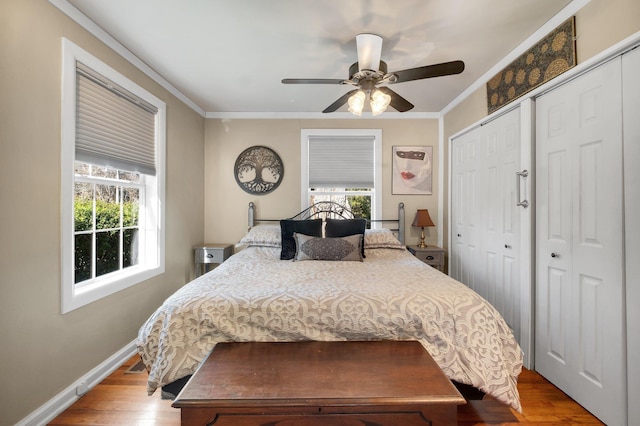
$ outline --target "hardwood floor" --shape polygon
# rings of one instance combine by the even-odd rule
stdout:
[[[86,394],[49,424],[54,425],[110,425],[171,426],[180,425],[180,411],[171,407],[171,401],[161,399],[159,392],[149,397],[146,393],[146,384],[147,374],[124,374],[125,370],[140,359],[135,355],[97,386]],[[556,425],[603,424],[583,408],[535,372],[524,370],[520,376],[518,386],[524,413],[518,413],[491,398],[469,402],[458,409],[458,424],[463,426],[480,425]]]

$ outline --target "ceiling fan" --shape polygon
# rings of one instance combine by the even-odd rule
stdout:
[[[356,36],[356,41],[358,61],[349,67],[349,79],[313,79],[293,78],[283,79],[282,84],[346,84],[358,87],[346,93],[325,109],[322,113],[329,113],[335,111],[345,104],[349,103],[349,111],[357,115],[361,115],[365,102],[369,99],[373,116],[384,112],[389,105],[400,112],[407,112],[415,106],[410,102],[383,84],[393,84],[461,73],[465,68],[464,62],[459,60],[397,71],[387,72],[387,64],[381,60],[382,39],[379,35],[365,33]]]

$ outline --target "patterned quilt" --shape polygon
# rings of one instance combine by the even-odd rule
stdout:
[[[249,247],[232,256],[217,268],[187,284],[167,299],[140,329],[137,343],[139,352],[149,372],[148,390],[151,395],[157,388],[193,373],[217,342],[240,341],[262,341],[419,340],[450,379],[473,386],[517,410],[521,410],[516,381],[522,367],[522,353],[511,331],[499,313],[486,301],[466,286],[418,260],[405,250],[389,249],[367,250],[365,261],[279,261],[280,248]]]

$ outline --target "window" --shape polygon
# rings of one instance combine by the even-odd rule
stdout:
[[[62,170],[62,310],[65,313],[164,272],[164,196],[165,104],[152,95],[68,40],[63,40]]]
[[[140,252],[138,242],[140,235],[140,222],[139,217],[141,196],[144,197],[145,191],[142,174],[135,172],[129,172],[82,162],[75,161],[74,209],[74,284],[78,286],[104,275],[138,265]]]
[[[315,130],[303,130],[301,139],[302,165],[302,209],[318,201],[333,201],[343,204],[348,204],[355,216],[375,220],[380,218],[381,210],[381,130],[357,129],[319,129]]]

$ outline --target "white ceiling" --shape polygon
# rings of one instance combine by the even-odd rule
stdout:
[[[282,78],[348,78],[348,68],[356,59],[355,35],[369,31],[384,37],[382,56],[391,71],[462,59],[467,66],[462,74],[396,84],[391,87],[416,106],[406,114],[439,113],[471,86],[486,82],[504,61],[540,38],[569,16],[564,16],[576,1],[562,0],[219,0],[67,0],[74,6],[155,71],[209,116],[270,113],[285,114],[318,113],[353,87],[346,85],[282,85]]]

